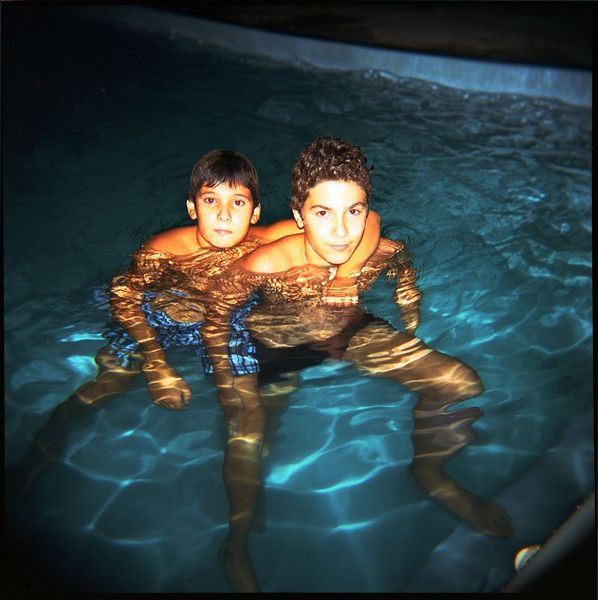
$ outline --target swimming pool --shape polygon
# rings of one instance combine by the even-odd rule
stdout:
[[[6,35],[7,49],[15,58],[6,65],[4,146],[5,270],[5,464],[16,462],[55,406],[92,375],[107,315],[94,298],[94,289],[105,285],[139,243],[160,229],[184,223],[184,198],[189,171],[196,158],[212,147],[235,147],[253,159],[261,176],[265,217],[269,221],[288,216],[288,176],[297,151],[320,134],[338,134],[361,146],[373,165],[374,205],[383,218],[383,236],[406,239],[416,259],[423,298],[420,337],[435,348],[458,357],[475,368],[485,384],[484,394],[465,403],[485,412],[474,424],[480,439],[449,461],[446,471],[465,488],[501,504],[511,515],[516,532],[507,542],[484,538],[416,490],[408,480],[414,395],[387,381],[365,379],[344,363],[327,363],[306,370],[283,415],[266,466],[265,531],[249,538],[255,567],[263,590],[297,592],[495,591],[513,575],[513,556],[520,547],[543,541],[593,488],[591,265],[591,110],[518,95],[466,92],[374,71],[336,73],[238,55],[171,36],[150,36],[79,19],[76,14],[39,10],[37,19],[19,19],[19,36]],[[225,429],[211,381],[200,374],[194,357],[183,349],[172,353],[173,362],[189,382],[195,396],[185,414],[153,408],[141,383],[71,435],[66,458],[49,469],[8,520],[10,531],[39,573],[51,571],[57,588],[102,591],[227,592],[216,554],[226,530],[228,510],[221,474]],[[398,316],[387,287],[380,281],[365,299],[369,309],[398,326]]]

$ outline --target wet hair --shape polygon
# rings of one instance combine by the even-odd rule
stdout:
[[[194,200],[202,185],[213,187],[223,183],[230,185],[238,185],[246,187],[251,194],[254,207],[259,206],[261,202],[257,172],[254,166],[248,158],[236,151],[215,149],[207,153],[196,162],[191,173],[187,198]]]
[[[315,140],[300,152],[292,169],[291,176],[291,208],[300,212],[311,188],[324,181],[344,181],[356,183],[365,191],[365,202],[369,205],[372,191],[371,187],[370,170],[365,156],[359,148],[340,138],[325,136]]]

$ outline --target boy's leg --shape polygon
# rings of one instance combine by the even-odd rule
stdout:
[[[130,386],[135,376],[141,373],[143,358],[141,354],[133,353],[129,355],[129,366],[124,367],[108,345],[99,350],[95,358],[98,371],[94,379],[82,385],[72,394],[71,398],[75,397],[82,404],[94,410],[100,409],[116,396],[127,390]]]
[[[223,478],[229,502],[229,531],[220,552],[231,587],[237,592],[254,592],[258,590],[258,585],[247,548],[247,539],[250,532],[255,510],[256,500],[262,483],[260,463],[265,421],[263,408],[257,390],[256,374],[234,377],[234,386],[218,381],[219,400],[227,421],[228,437],[225,450],[223,472]]]
[[[259,494],[263,492],[262,485],[261,460],[268,451],[264,446],[264,440],[268,433],[272,435],[273,422],[277,423],[279,414],[286,408],[285,398],[296,389],[296,373],[280,374],[282,381],[262,386],[256,395],[257,375],[253,374],[235,378],[234,383],[236,390],[240,390],[243,401],[239,401],[239,394],[219,381],[219,401],[227,419],[228,437],[225,451],[223,477],[229,501],[230,510],[228,535],[221,548],[221,555],[231,587],[238,592],[258,591],[258,585],[247,548],[247,541],[250,531],[255,528],[256,510],[263,500]]]
[[[343,358],[352,361],[359,370],[371,376],[392,378],[412,391],[418,392],[419,396],[413,411],[414,425],[412,436],[414,456],[409,470],[416,484],[429,496],[437,500],[464,519],[474,529],[488,536],[507,537],[512,533],[510,518],[502,508],[464,489],[442,471],[443,465],[461,449],[476,440],[477,436],[471,425],[483,413],[476,407],[447,412],[449,406],[482,393],[483,386],[476,372],[458,359],[431,349],[418,338],[395,330],[386,322],[376,319],[354,335]]]
[[[376,319],[357,332],[352,338],[343,358],[351,360],[359,370],[369,375],[394,379],[412,391],[419,392],[423,396],[427,409],[439,408],[482,394],[483,386],[476,372],[458,359],[434,350],[426,345],[419,338],[395,330],[386,322]]]
[[[27,455],[17,463],[9,468],[7,474],[7,487],[12,494],[17,495],[23,492],[39,474],[46,467],[52,462],[62,458],[68,439],[69,432],[89,415],[106,405],[112,398],[128,389],[134,377],[140,373],[140,364],[135,364],[130,368],[121,367],[114,355],[110,352],[109,347],[103,347],[94,358],[98,368],[98,372],[94,379],[83,384],[70,396],[53,410],[48,420],[41,430],[35,435]],[[140,360],[140,356],[132,355],[133,359]]]
[[[265,420],[266,423],[261,453],[262,459],[267,458],[279,425],[281,416],[285,412],[288,405],[288,397],[299,388],[299,371],[291,371],[278,374],[278,380],[260,386],[259,391],[260,399],[266,415]]]

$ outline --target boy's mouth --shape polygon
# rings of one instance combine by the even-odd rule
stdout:
[[[222,235],[227,235],[232,233],[232,231],[231,230],[221,229],[216,229],[214,230],[217,234]]]

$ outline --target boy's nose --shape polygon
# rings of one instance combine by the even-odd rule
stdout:
[[[333,230],[332,232],[334,237],[339,238],[343,238],[347,236],[348,231],[343,218],[336,220],[333,226]]]
[[[230,221],[230,213],[227,207],[223,206],[222,206],[219,212],[218,216],[218,220],[221,221],[225,222]]]

